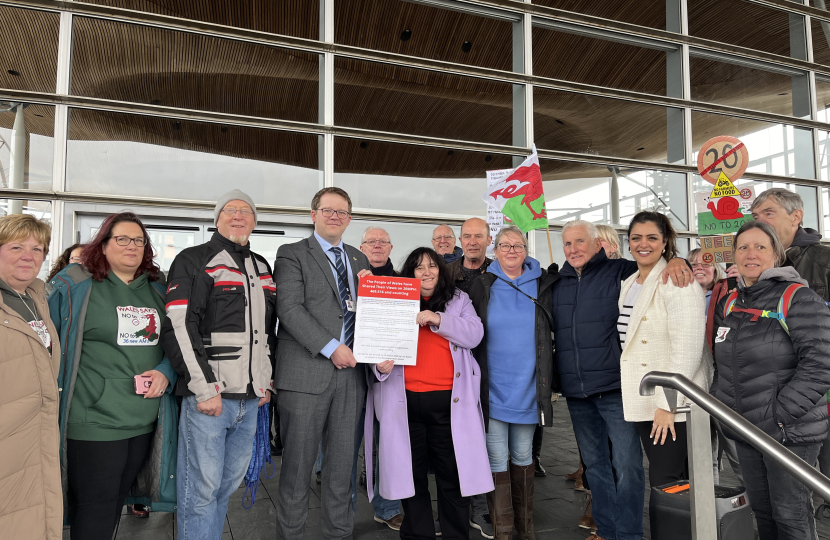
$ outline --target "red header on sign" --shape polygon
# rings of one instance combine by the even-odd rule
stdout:
[[[420,280],[414,278],[382,277],[368,276],[359,280],[359,297],[386,298],[408,300],[420,300]]]

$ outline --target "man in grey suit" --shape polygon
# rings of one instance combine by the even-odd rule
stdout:
[[[275,279],[278,292],[278,352],[274,377],[280,421],[280,432],[284,443],[277,507],[277,538],[291,540],[302,539],[308,512],[310,477],[321,439],[323,452],[321,525],[324,538],[351,539],[353,530],[353,514],[350,507],[353,458],[356,427],[365,401],[366,383],[364,365],[357,365],[352,352],[358,279],[371,274],[369,260],[359,250],[343,243],[342,236],[351,219],[351,200],[344,190],[332,187],[320,190],[311,201],[311,218],[314,223],[314,234],[305,240],[279,248],[275,265]]]

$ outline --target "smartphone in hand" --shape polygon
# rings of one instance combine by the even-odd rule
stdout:
[[[136,394],[143,395],[148,393],[150,388],[152,384],[152,377],[144,375],[136,375],[134,377]]]

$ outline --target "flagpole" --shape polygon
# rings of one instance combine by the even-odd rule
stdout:
[[[551,263],[553,263],[552,247],[549,226],[547,226],[546,229],[547,241]]]

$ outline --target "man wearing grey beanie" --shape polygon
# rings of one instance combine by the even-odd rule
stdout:
[[[161,340],[169,360],[180,375],[176,388],[177,395],[183,398],[180,415],[177,472],[178,512],[177,517],[178,537],[182,540],[221,537],[230,496],[238,487],[248,467],[257,423],[257,407],[268,404],[273,390],[273,364],[275,344],[276,291],[269,263],[250,249],[249,238],[256,223],[256,208],[252,199],[242,191],[232,190],[219,198],[214,211],[217,232],[204,244],[185,249],[174,260],[169,273],[166,301],[167,318],[162,325]]]

